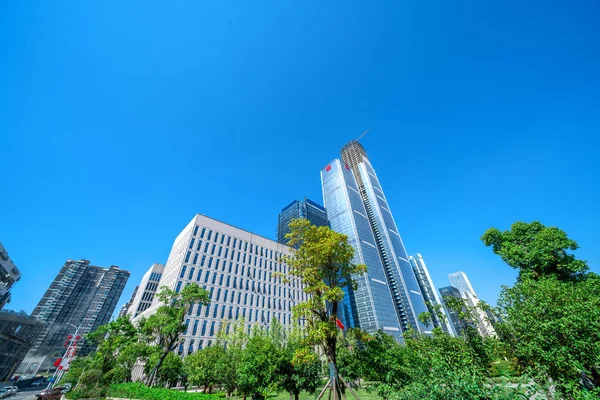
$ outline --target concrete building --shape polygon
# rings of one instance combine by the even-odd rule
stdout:
[[[118,319],[119,318],[123,316],[128,315],[129,310],[136,296],[140,286],[136,286],[134,289],[130,298],[126,303],[122,305],[118,315]]]
[[[9,310],[2,310],[0,313],[0,382],[8,381],[15,373],[17,368],[25,357],[31,346],[35,338],[43,327],[41,322],[23,312],[16,312]]]
[[[153,301],[156,293],[159,289],[159,285],[164,269],[164,264],[154,263],[144,275],[131,301],[127,314],[133,319],[149,308]]]
[[[61,357],[64,351],[63,345],[67,336],[76,332],[83,335],[94,330],[99,326],[109,322],[115,308],[130,274],[116,266],[104,268],[91,265],[89,260],[67,260],[32,313],[33,317],[44,323],[44,327],[36,337],[30,350],[19,368],[20,373],[30,375],[42,370],[54,369],[53,364],[56,358]],[[82,342],[82,346],[77,354],[84,355],[94,349]]]
[[[160,284],[178,292],[187,285],[194,283],[203,287],[210,292],[211,302],[209,306],[195,305],[190,308],[185,320],[187,328],[177,351],[178,355],[187,355],[210,345],[221,328],[234,321],[244,320],[246,330],[250,332],[253,326],[269,327],[273,318],[277,318],[285,327],[292,324],[292,307],[307,298],[298,279],[292,277],[288,283],[273,275],[275,272],[288,273],[287,265],[282,261],[282,256],[290,255],[290,249],[286,246],[263,237],[202,215],[196,215],[176,238],[164,269]],[[133,320],[150,315],[161,305],[155,297],[151,306]]]
[[[278,219],[277,236],[277,242],[284,244],[287,244],[289,240],[285,237],[290,231],[289,224],[293,219],[302,218],[306,219],[316,226],[329,226],[326,209],[320,205],[312,201],[305,197],[301,200],[295,200],[283,209],[279,215]]]
[[[432,318],[433,326],[439,327],[445,332],[453,336],[456,336],[456,332],[442,301],[437,291],[429,274],[428,270],[421,254],[417,253],[416,256],[410,256],[409,259],[427,306]],[[443,315],[443,317],[438,316],[440,311]]]
[[[11,297],[10,290],[13,285],[20,279],[21,275],[18,269],[10,258],[8,253],[2,244],[0,242],[0,310],[9,302]]]
[[[356,250],[354,262],[367,265],[367,273],[355,277],[358,285],[357,290],[348,289],[344,298],[343,311],[344,324],[349,327],[359,327],[370,333],[381,330],[396,337],[401,342],[404,330],[412,328],[421,332],[428,330],[417,318],[420,313],[428,311],[425,302],[409,260],[381,184],[364,148],[356,141],[351,141],[341,149],[341,160],[335,159],[321,170],[321,175],[324,203],[332,229],[348,236],[349,242]]]

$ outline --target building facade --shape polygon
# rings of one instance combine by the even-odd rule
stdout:
[[[16,312],[9,310],[2,310],[0,313],[0,382],[8,381],[14,374],[29,350],[35,338],[43,327],[43,324],[35,318],[29,316],[23,312]]]
[[[132,298],[131,303],[128,309],[127,313],[131,318],[135,318],[150,307],[159,288],[160,282],[165,266],[162,264],[154,263],[144,275]]]
[[[362,276],[357,276],[358,289],[354,291],[349,289],[344,301],[344,317],[346,326],[359,327],[368,332],[372,332],[381,329],[401,340],[402,333],[410,327],[424,333],[427,329],[417,318],[418,314],[428,311],[386,198],[381,185],[363,147],[356,141],[352,141],[343,147],[341,152],[342,160],[335,159],[320,171],[325,206],[332,229],[348,236],[350,242],[356,251],[354,262],[367,264],[367,272]]]
[[[278,219],[277,234],[277,242],[284,244],[286,244],[290,241],[285,237],[290,231],[289,225],[293,219],[302,218],[307,219],[312,225],[319,226],[328,226],[327,212],[325,208],[305,197],[301,200],[295,200],[283,209],[279,215]]]
[[[134,289],[130,298],[126,303],[122,305],[118,315],[118,318],[128,315],[129,310],[136,296],[140,286],[136,286]]]
[[[428,270],[421,254],[417,253],[416,256],[410,256],[409,259],[426,304],[432,319],[433,326],[439,327],[445,332],[453,336],[457,336],[453,325],[446,311],[443,303],[437,291],[429,274]],[[437,313],[442,312],[442,317]]]
[[[459,290],[452,286],[447,286],[439,289],[440,294],[442,302],[447,313],[450,321],[454,328],[454,330],[458,336],[462,336],[463,332],[466,322],[459,316],[459,312],[450,307],[447,306],[448,300],[450,298],[463,299]]]
[[[0,310],[8,303],[10,302],[10,288],[20,279],[21,275],[18,269],[10,258],[8,253],[2,244],[0,242]]]
[[[115,266],[104,268],[91,265],[89,260],[67,260],[34,310],[31,315],[45,325],[36,337],[25,359],[19,368],[20,373],[30,375],[42,370],[52,369],[55,359],[62,356],[64,350],[63,346],[66,336],[77,331],[81,335],[93,331],[99,326],[109,322],[126,283],[130,273]],[[93,348],[83,343],[78,353],[84,355],[90,352]]]
[[[464,272],[460,271],[448,275],[452,287],[456,288],[473,314],[474,324],[480,335],[485,336],[498,336],[491,322],[488,314],[488,310],[484,309],[480,300],[477,296],[467,276]]]
[[[273,275],[277,272],[288,275],[288,268],[281,258],[290,254],[290,249],[284,245],[252,233],[202,215],[196,215],[176,238],[163,272],[160,284],[178,292],[189,284],[195,283],[209,291],[211,302],[208,306],[197,304],[190,308],[185,320],[186,330],[177,352],[180,355],[186,355],[208,346],[214,341],[219,330],[236,321],[244,321],[246,331],[250,332],[253,326],[269,327],[273,318],[277,318],[285,327],[293,324],[292,307],[306,298],[298,278],[290,277],[289,282]],[[151,306],[137,317],[138,319],[152,314],[160,304],[156,297]]]

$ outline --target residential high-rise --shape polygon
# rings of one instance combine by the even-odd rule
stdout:
[[[206,307],[199,304],[192,306],[184,319],[187,327],[177,351],[178,355],[186,355],[208,346],[215,340],[218,331],[231,322],[244,320],[246,330],[250,332],[253,326],[258,325],[268,329],[273,318],[277,318],[283,326],[290,326],[292,322],[292,307],[307,298],[303,291],[299,278],[289,277],[289,281],[273,275],[277,272],[288,275],[288,268],[282,257],[290,254],[289,247],[252,233],[202,215],[196,215],[176,238],[164,269],[159,285],[167,287],[177,292],[181,291],[186,285],[194,283],[200,285],[210,292],[211,303]],[[152,315],[160,305],[156,297],[151,306],[136,318]]]
[[[301,200],[295,200],[283,209],[279,215],[277,231],[277,242],[284,244],[287,244],[289,240],[285,237],[290,231],[289,224],[293,219],[302,218],[306,219],[316,226],[328,226],[328,222],[326,209],[318,204],[305,197]]]
[[[448,299],[454,297],[452,298],[463,299],[459,290],[452,286],[447,286],[439,289],[439,290],[444,307],[448,315],[456,333],[459,336],[463,334],[463,329],[466,323],[459,315],[459,312],[454,309],[447,306]]]
[[[118,315],[118,318],[128,315],[129,310],[136,296],[140,286],[136,286],[134,289],[130,298],[126,303],[122,305]]]
[[[30,348],[35,338],[44,325],[41,322],[23,312],[16,312],[9,310],[0,310],[0,382],[7,382],[14,373]]]
[[[421,254],[417,253],[415,257],[410,256],[409,259],[428,309],[435,327],[439,327],[445,332],[453,336],[457,336],[453,326],[448,316],[443,303],[441,300],[430,276],[428,270]],[[443,318],[439,316],[439,312],[443,313]]]
[[[452,286],[458,289],[461,294],[467,292],[471,293],[472,295],[477,296],[466,274],[461,271],[457,271],[459,272],[452,273],[448,275],[449,280]]]
[[[56,358],[61,357],[64,351],[63,345],[66,337],[76,331],[81,335],[92,331],[102,324],[108,323],[121,295],[130,273],[115,266],[104,268],[90,265],[90,260],[67,260],[34,310],[32,316],[44,323],[44,327],[36,337],[30,350],[19,368],[20,372],[24,374],[35,374],[38,370],[51,368]],[[84,343],[78,354],[85,355],[94,348]]]
[[[349,241],[356,250],[354,262],[367,264],[367,272],[361,276],[354,277],[358,284],[357,290],[348,290],[343,307],[346,326],[359,327],[368,332],[373,332],[381,329],[401,340],[402,332],[411,327],[424,333],[427,329],[416,317],[422,312],[428,311],[417,281],[381,185],[363,147],[356,141],[352,141],[343,147],[341,152],[342,160],[336,159],[321,170],[321,174],[324,202],[332,229],[348,236]]]
[[[155,294],[159,289],[159,285],[164,269],[164,264],[154,263],[144,275],[136,291],[132,297],[131,303],[128,308],[127,314],[133,319],[150,307],[154,299]]]
[[[0,242],[0,309],[2,309],[6,304],[10,302],[10,288],[20,279],[21,275],[18,269],[12,261],[3,245]]]
[[[467,276],[464,272],[460,271],[448,275],[451,285],[459,291],[462,298],[465,300],[466,304],[472,312],[475,320],[475,326],[480,334],[483,336],[496,336],[497,334],[490,321],[487,310],[483,309],[482,304],[475,292]]]

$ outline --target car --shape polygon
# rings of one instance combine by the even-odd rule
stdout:
[[[11,394],[8,389],[4,388],[0,388],[0,399],[6,398],[7,397]]]
[[[61,390],[63,388],[61,387],[55,387],[57,388],[53,388],[44,390],[36,395],[36,399],[39,400],[60,400],[63,394]]]
[[[33,387],[36,387],[42,385],[43,381],[44,380],[40,379],[38,380],[37,380],[31,383],[32,388]]]
[[[12,394],[16,394],[18,391],[18,386],[6,386],[8,387],[4,387],[10,390],[12,390]]]

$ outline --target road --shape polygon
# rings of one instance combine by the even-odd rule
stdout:
[[[45,388],[37,388],[34,390],[21,390],[15,395],[10,396],[5,399],[7,400],[31,400],[35,399],[35,395]]]

